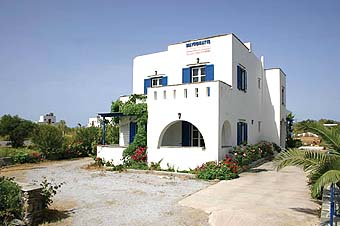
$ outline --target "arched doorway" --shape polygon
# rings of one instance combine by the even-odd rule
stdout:
[[[223,124],[222,128],[221,139],[221,144],[222,148],[228,148],[232,146],[231,139],[231,126],[229,121],[227,119]]]
[[[195,126],[191,123],[187,121],[178,120],[169,124],[169,125],[164,128],[160,136],[158,144],[158,147],[164,146],[169,147],[205,147],[205,142],[202,134],[196,126]]]

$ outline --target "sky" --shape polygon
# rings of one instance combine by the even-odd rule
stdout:
[[[89,117],[95,117],[98,112],[109,112],[112,100],[132,92],[132,61],[135,56],[166,50],[168,45],[173,43],[220,34],[234,33],[244,42],[252,42],[253,50],[258,57],[265,55],[265,68],[281,67],[287,76],[287,108],[294,113],[297,120],[326,118],[340,121],[340,34],[340,0],[307,1],[269,0],[216,1],[212,0],[183,1],[148,1],[63,0],[0,0],[0,116],[5,114],[18,115],[23,118],[35,121],[39,120],[39,116],[54,111],[58,120],[65,120],[68,126],[85,125]]]

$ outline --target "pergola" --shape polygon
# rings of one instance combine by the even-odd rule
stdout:
[[[110,113],[99,113],[97,114],[103,118],[101,125],[102,129],[102,145],[105,145],[106,130],[106,126],[105,119],[107,117],[120,117],[127,116],[120,112],[114,112]]]

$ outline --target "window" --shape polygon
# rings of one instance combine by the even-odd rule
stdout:
[[[201,67],[197,67],[191,68],[192,81],[191,81],[192,83],[197,82],[202,82],[206,80],[206,70],[205,66]]]
[[[187,89],[184,89],[184,98],[187,98]]]
[[[162,77],[157,77],[159,78],[153,78],[151,83],[151,87],[157,87],[162,86]]]
[[[176,90],[173,90],[173,98],[176,99]]]
[[[195,96],[198,97],[198,88],[195,88]]]
[[[258,121],[258,131],[260,134],[261,130],[261,121]]]
[[[285,98],[285,88],[286,87],[282,86],[281,93],[281,99],[282,105],[285,105],[285,101],[286,103]]]
[[[154,91],[154,100],[157,100],[157,93],[158,92]]]
[[[206,94],[209,98],[210,96],[210,87],[206,87]]]
[[[191,128],[192,134],[192,141],[191,143],[193,147],[205,147],[205,145],[203,137],[199,130],[193,125],[190,125],[193,127]]]
[[[243,67],[239,65],[237,67],[237,87],[238,89],[243,91],[246,92],[247,88],[247,73],[244,67]]]
[[[242,144],[247,143],[248,137],[248,132],[247,123],[243,122],[238,122],[237,125],[237,145],[238,145]]]
[[[163,94],[163,99],[166,99],[166,91],[164,89]]]

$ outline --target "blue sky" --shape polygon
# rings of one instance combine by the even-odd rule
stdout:
[[[62,0],[56,1],[38,1],[0,0],[0,116],[4,114],[16,114],[24,118],[36,121],[42,113],[55,112],[58,120],[64,119],[70,127],[78,123],[85,124],[88,118],[99,112],[109,111],[111,102],[123,94],[129,94],[132,90],[132,60],[134,56],[166,50],[169,44],[195,38],[200,38],[219,34],[234,33],[243,41],[251,41],[256,55],[264,55],[266,67],[281,67],[287,75],[287,106],[296,116],[297,120],[327,118],[340,120],[340,36],[340,0],[310,1],[188,1],[113,1]]]

